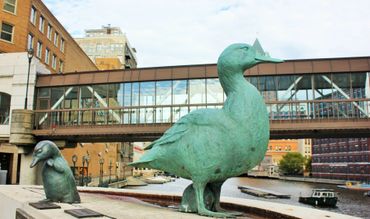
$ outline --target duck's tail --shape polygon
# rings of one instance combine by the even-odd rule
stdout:
[[[128,164],[129,166],[133,166],[139,168],[144,168],[157,169],[152,165],[155,164],[158,157],[158,150],[157,150],[152,149],[148,151],[142,156],[141,156],[139,160]]]
[[[138,160],[140,161],[133,162],[128,164],[128,166],[131,166],[139,168],[148,168],[153,169],[153,168],[150,164],[151,161],[152,163],[152,160]]]

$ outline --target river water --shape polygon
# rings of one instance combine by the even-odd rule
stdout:
[[[326,208],[321,210],[326,210],[349,215],[365,218],[370,218],[370,197],[365,197],[362,191],[356,191],[337,188],[335,185],[322,184],[314,183],[298,182],[279,180],[243,177],[229,178],[224,184],[222,188],[222,196],[236,197],[240,198],[253,199],[289,204],[313,208],[312,206],[299,203],[298,199],[300,195],[310,195],[312,188],[322,188],[333,189],[338,192],[339,200],[337,204],[337,208]],[[188,180],[180,178],[173,182],[162,184],[149,184],[148,186],[130,187],[130,189],[151,190],[174,192],[181,192],[192,182]],[[239,186],[250,186],[258,188],[265,189],[291,195],[291,199],[268,199],[256,197],[243,193],[237,188]]]

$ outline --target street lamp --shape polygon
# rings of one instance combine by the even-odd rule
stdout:
[[[34,55],[34,51],[33,48],[30,48],[28,51],[27,55],[28,59],[28,72],[27,77],[26,92],[25,102],[24,109],[27,109],[27,105],[28,93],[29,77],[30,73],[30,67],[32,59]]]

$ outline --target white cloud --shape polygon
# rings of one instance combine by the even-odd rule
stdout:
[[[150,66],[181,65],[207,63],[215,63],[220,52],[229,44],[236,42],[243,42],[252,43],[257,36],[263,46],[273,57],[289,59],[325,57],[356,56],[370,55],[370,14],[368,10],[370,6],[370,1],[366,0],[349,1],[345,0],[314,0],[308,1],[286,0],[262,0],[258,1],[246,0],[190,0],[186,1],[174,0],[138,0],[134,1],[124,0],[82,0],[78,1],[70,0],[43,0],[69,32],[75,36],[81,36],[84,29],[97,28],[109,24],[120,27],[127,35],[132,46],[136,47],[139,67]]]

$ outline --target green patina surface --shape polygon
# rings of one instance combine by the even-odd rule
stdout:
[[[73,176],[72,172],[68,164],[63,157],[60,152],[57,146],[53,142],[49,141],[40,141],[35,147],[33,155],[33,159],[30,166],[32,168],[41,161],[45,161],[44,162],[42,170],[42,175],[43,185],[46,197],[44,201],[48,201],[68,203],[80,203],[80,198],[75,184],[75,180]]]
[[[217,63],[219,79],[227,98],[222,109],[203,109],[194,111],[183,117],[168,130],[164,134],[161,138],[155,141],[145,149],[148,150],[140,160],[131,164],[133,166],[157,169],[172,173],[178,176],[192,180],[193,184],[185,190],[180,210],[188,212],[196,212],[202,215],[217,217],[232,217],[236,214],[223,211],[219,203],[221,187],[226,179],[243,174],[258,164],[264,158],[269,138],[269,118],[263,98],[255,87],[245,80],[243,73],[247,69],[263,62],[282,62],[266,56],[257,49],[247,44],[232,44],[223,51],[219,58]]]

